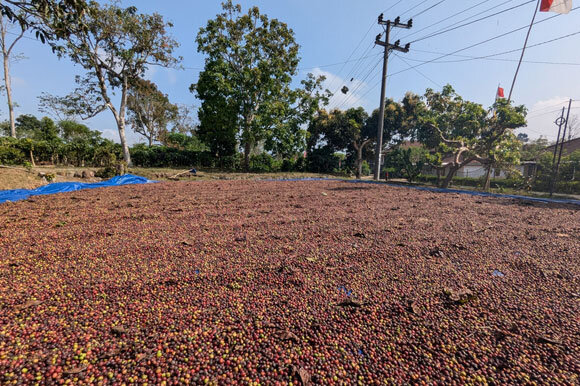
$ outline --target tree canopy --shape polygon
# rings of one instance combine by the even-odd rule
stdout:
[[[435,159],[441,160],[445,156],[452,156],[449,166],[449,171],[442,185],[444,187],[448,186],[457,170],[473,161],[478,161],[484,165],[490,170],[492,165],[502,163],[515,163],[520,153],[515,151],[519,146],[512,130],[526,125],[526,110],[524,106],[513,106],[504,99],[498,99],[489,111],[484,109],[482,105],[466,100],[459,96],[450,85],[445,85],[440,93],[428,88],[424,96],[425,110],[416,129],[416,137],[431,150]]]
[[[249,168],[249,157],[252,150],[258,143],[267,140],[274,130],[285,125],[279,125],[287,119],[290,108],[296,97],[290,86],[299,62],[298,52],[299,47],[295,40],[293,31],[284,23],[260,13],[258,7],[252,7],[243,15],[241,6],[229,0],[223,3],[223,12],[217,15],[215,19],[209,20],[206,27],[201,28],[197,36],[198,51],[207,55],[205,68],[200,75],[199,82],[191,87],[202,101],[200,112],[200,131],[206,135],[210,125],[221,133],[220,137],[229,139],[226,143],[222,143],[220,147],[224,147],[231,152],[234,139],[227,135],[234,132],[244,149],[244,165]]]
[[[134,131],[144,136],[148,141],[149,146],[152,146],[154,141],[158,141],[167,135],[168,128],[168,124],[177,118],[178,112],[178,107],[170,102],[168,96],[162,93],[153,82],[141,79],[133,81],[127,98],[128,116],[128,120]]]
[[[90,12],[84,14],[83,23],[86,27],[73,29],[66,39],[66,44],[59,55],[69,57],[73,62],[82,66],[86,71],[85,75],[76,78],[78,87],[71,95],[52,101],[69,115],[79,114],[85,118],[93,116],[107,109],[111,111],[115,118],[126,163],[130,165],[131,161],[125,134],[127,100],[130,85],[143,76],[148,67],[153,65],[172,66],[179,62],[172,54],[178,44],[168,33],[168,28],[173,25],[165,22],[160,14],[139,14],[135,7],[121,8],[114,4],[106,5],[90,2]],[[116,107],[111,96],[116,90],[120,91],[120,104]]]

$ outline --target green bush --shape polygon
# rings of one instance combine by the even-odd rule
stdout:
[[[115,167],[111,166],[107,166],[98,170],[95,172],[95,176],[100,178],[107,179],[114,177],[117,175],[117,171]]]
[[[280,171],[282,165],[282,161],[275,160],[270,154],[266,153],[259,154],[250,156],[250,171],[254,173],[267,173]]]
[[[501,189],[514,189],[518,190],[523,189],[527,189],[526,183],[521,179],[492,179],[490,184],[492,188]],[[555,188],[555,192],[565,194],[580,194],[580,181],[559,181]],[[478,187],[482,186],[482,178],[458,177],[454,177],[450,185],[455,186]],[[531,190],[539,192],[549,192],[550,184],[550,180],[546,178],[538,178],[531,183]],[[437,177],[430,175],[420,175],[416,181],[429,183],[435,185],[437,182]]]
[[[371,169],[367,161],[365,160],[363,160],[362,165],[362,175],[365,176],[369,176],[371,173]]]
[[[28,155],[19,145],[20,140],[8,137],[4,137],[0,139],[0,164],[5,165],[21,165],[28,160]]]
[[[315,173],[333,173],[334,170],[338,170],[340,162],[340,157],[335,154],[333,149],[329,146],[325,146],[325,147],[314,149],[309,153],[307,159],[308,165],[307,167],[308,171]]]
[[[290,172],[294,171],[295,163],[293,160],[289,159],[285,159],[282,161],[281,170],[283,172]]]
[[[154,146],[150,147],[143,144],[139,144],[134,146],[130,149],[132,160],[135,166],[146,167],[195,167],[204,166],[209,167],[213,166],[213,161],[208,153],[204,151],[199,151],[180,149],[172,147],[160,146]]]

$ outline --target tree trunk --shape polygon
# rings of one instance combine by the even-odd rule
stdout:
[[[125,115],[127,102],[128,80],[125,76],[123,83],[122,92],[121,103],[119,113],[119,118],[117,121],[120,138],[121,144],[123,149],[123,153],[125,164],[126,162],[127,167],[131,167],[132,165],[129,149],[126,139],[125,130],[126,123],[125,122]]]
[[[490,182],[491,176],[492,164],[490,163],[487,168],[487,170],[484,185],[484,190],[486,191],[490,191]]]
[[[363,149],[361,145],[357,150],[357,156],[356,175],[356,179],[361,179],[362,171],[362,151]]]
[[[31,161],[31,163],[33,167],[36,167],[33,154],[33,150],[31,148],[29,152],[29,153]]]
[[[247,172],[249,172],[250,168],[250,162],[251,144],[249,141],[247,141],[244,146],[244,170]]]
[[[444,189],[448,188],[452,180],[460,166],[452,166],[450,169],[448,174],[441,184],[441,188],[445,188]]]
[[[152,147],[153,143],[153,136],[146,137],[148,138],[149,147]]]
[[[4,73],[4,77],[8,108],[9,112],[10,132],[12,137],[16,138],[15,121],[14,111],[12,98],[11,85],[11,81],[9,71],[9,55],[4,49],[3,55]]]

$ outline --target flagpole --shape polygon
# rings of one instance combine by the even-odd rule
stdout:
[[[530,34],[535,21],[536,15],[537,15],[541,0],[538,0],[534,14],[528,30],[524,44],[519,61],[512,83],[509,94],[508,99],[508,104],[511,100],[511,97],[519,71],[524,55],[527,45]]]

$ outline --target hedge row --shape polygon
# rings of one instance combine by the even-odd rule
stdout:
[[[491,179],[491,188],[510,189],[526,189],[528,188],[522,180],[518,179]],[[555,192],[566,194],[580,194],[580,181],[559,181],[555,188]],[[482,178],[459,177],[455,177],[452,181],[451,185],[457,186],[476,187],[482,187]],[[531,190],[541,192],[549,192],[549,181],[537,179],[531,184]],[[423,182],[433,184],[437,184],[437,176],[427,175],[420,175],[417,179],[418,182]]]

